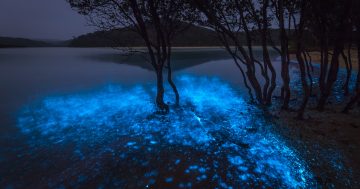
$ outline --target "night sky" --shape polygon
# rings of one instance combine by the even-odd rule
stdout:
[[[85,17],[79,14],[70,8],[70,5],[64,0],[0,0],[0,36],[29,38],[34,39],[41,39],[64,40],[89,32],[96,30],[88,25],[87,24]]]

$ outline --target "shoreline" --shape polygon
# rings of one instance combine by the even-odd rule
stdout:
[[[305,152],[304,157],[315,174],[316,175],[321,175],[316,179],[325,186],[326,186],[327,181],[336,179],[340,175],[332,168],[339,166],[338,168],[342,169],[346,167],[351,167],[352,174],[348,175],[343,175],[344,178],[356,179],[360,177],[360,139],[358,135],[360,127],[360,108],[355,108],[348,114],[341,113],[343,106],[341,105],[332,104],[327,106],[326,110],[322,112],[309,108],[305,113],[307,118],[304,120],[300,120],[296,119],[297,112],[289,111],[282,111],[278,109],[272,110],[270,114],[272,115],[274,121],[278,127],[276,130],[288,141],[292,143],[296,149]],[[343,186],[343,181],[334,182],[336,186]],[[331,159],[331,157],[342,159],[344,161],[339,162],[335,160]],[[355,184],[358,187],[360,184],[357,180]],[[338,150],[341,154],[335,154]],[[328,174],[322,174],[325,170]]]
[[[357,51],[356,49],[352,49],[351,52],[351,58],[353,69],[354,70],[358,70],[359,68],[357,53]],[[312,61],[312,63],[316,64],[320,64],[321,60],[321,55],[319,51],[312,51],[308,53],[311,57]],[[346,68],[345,62],[344,61],[342,57],[340,57],[340,68]],[[290,55],[290,60],[297,61],[296,59],[296,55],[292,53]],[[331,61],[331,60],[332,59],[328,60]]]
[[[315,108],[317,104],[316,95],[310,97],[308,105],[304,115],[304,120],[297,119],[297,111],[295,111],[301,102],[302,96],[301,92],[293,88],[292,95],[292,99],[297,99],[290,103],[291,110],[287,111],[281,110],[281,99],[276,99],[274,106],[270,108],[268,112],[272,117],[272,121],[278,126],[276,130],[299,151],[304,152],[303,156],[309,164],[310,167],[317,177],[316,179],[321,185],[330,187],[332,185],[327,185],[330,181],[335,183],[332,187],[339,188],[345,186],[344,183],[351,183],[356,187],[360,187],[360,182],[356,180],[360,175],[360,139],[358,135],[360,127],[360,107],[358,105],[347,114],[341,112],[351,96],[343,96],[341,102],[331,98],[324,111],[320,112]],[[347,168],[351,168],[348,173],[344,172]],[[297,82],[293,86],[298,86],[301,84]],[[341,180],[338,178],[346,178]]]

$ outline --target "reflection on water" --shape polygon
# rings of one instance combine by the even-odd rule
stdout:
[[[223,60],[232,59],[224,50],[218,49],[175,49],[172,55],[172,69],[175,71],[181,70],[210,62],[211,61]],[[99,54],[91,56],[84,56],[84,58],[102,61],[103,62],[110,62],[120,64],[125,64],[129,65],[136,66],[149,70],[154,70],[150,63],[146,62],[148,58],[142,54],[137,53],[137,54],[126,55],[122,54],[108,53],[106,54]]]
[[[208,187],[229,188],[240,186],[247,188],[260,187],[306,188],[314,185],[312,175],[306,164],[292,148],[271,130],[272,124],[264,118],[261,110],[247,104],[241,96],[229,85],[217,78],[197,77],[186,75],[177,79],[182,98],[182,108],[173,108],[169,115],[159,115],[154,113],[156,109],[151,94],[155,87],[140,84],[129,88],[117,85],[111,85],[90,93],[48,97],[38,102],[25,107],[19,114],[17,125],[23,134],[28,135],[29,150],[16,149],[18,165],[5,175],[6,183],[21,186],[35,183],[41,178],[41,186],[58,187],[75,187],[91,185],[102,187],[142,188],[147,187],[154,188],[169,187],[173,188]],[[48,154],[47,158],[42,160],[44,154]],[[25,180],[18,181],[19,176]],[[29,168],[21,171],[25,167]]]

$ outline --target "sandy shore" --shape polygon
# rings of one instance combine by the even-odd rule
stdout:
[[[321,62],[321,56],[320,52],[314,51],[313,52],[309,52],[310,56],[311,56],[312,60],[313,63],[318,64]],[[353,49],[352,51],[351,49],[351,53],[353,69],[358,69],[358,65],[357,50]],[[344,68],[346,67],[343,58],[340,58],[340,66]],[[296,58],[295,54],[291,54],[290,58],[293,60],[296,60]],[[331,56],[330,57],[331,59]]]
[[[297,111],[282,111],[280,107],[281,101],[276,101],[275,106],[268,112],[274,117],[274,121],[278,127],[279,132],[289,141],[293,143],[296,148],[305,153],[305,158],[310,165],[314,173],[319,176],[317,179],[320,184],[326,188],[334,187],[326,184],[332,182],[336,183],[334,188],[360,188],[360,182],[354,183],[354,187],[346,187],[343,178],[351,178],[356,181],[360,176],[360,106],[356,106],[349,114],[345,114],[341,113],[344,107],[349,100],[348,97],[342,97],[342,103],[336,102],[333,98],[327,105],[325,111],[320,112],[315,109],[317,101],[314,95],[310,100],[305,115],[305,120],[300,120],[296,119]],[[293,88],[292,99],[298,99],[291,102],[293,108],[298,107],[301,102],[302,96],[300,92]],[[344,173],[335,171],[334,167],[351,167],[351,175],[338,175]],[[320,53],[312,52],[313,62],[320,62]],[[333,159],[337,157],[344,160],[344,166]],[[353,58],[357,58],[354,52],[352,52]],[[354,60],[353,65],[358,64]],[[343,61],[341,66],[344,66]],[[313,89],[318,91],[318,88]]]
[[[333,180],[340,176],[337,174],[340,174],[329,168],[337,164],[331,161],[331,157],[336,157],[338,154],[332,153],[337,151],[341,153],[343,157],[345,166],[352,168],[352,175],[342,175],[339,177],[347,178],[347,177],[360,178],[360,139],[359,135],[360,131],[360,108],[355,109],[349,114],[345,114],[339,113],[344,106],[330,105],[327,110],[323,112],[319,112],[315,110],[307,110],[306,114],[307,120],[295,120],[296,112],[282,111],[272,111],[280,131],[289,141],[303,141],[294,145],[306,153],[304,158],[307,159],[316,175],[324,175],[321,177],[317,178],[320,183],[325,184],[329,180]],[[338,180],[335,185],[344,187],[342,181]],[[336,149],[335,151],[327,150],[328,149]],[[329,155],[329,159],[325,157]],[[324,155],[321,154],[326,151]],[[327,172],[327,174],[322,173]]]

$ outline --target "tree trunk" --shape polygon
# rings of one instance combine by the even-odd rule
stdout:
[[[343,86],[344,94],[346,96],[350,95],[349,94],[349,84],[351,76],[352,69],[350,65],[352,63],[348,61],[348,58],[351,59],[351,57],[346,57],[345,53],[343,52],[341,52],[341,55],[343,59],[346,66],[347,75],[346,76],[346,80]],[[348,56],[350,54],[349,52]]]
[[[359,102],[360,97],[360,93],[359,88],[356,92],[356,93],[350,100],[347,104],[342,112],[345,113],[349,113],[349,112],[353,107],[358,100]]]
[[[162,60],[161,56],[159,56],[160,51],[157,49],[156,54],[158,54],[156,59],[155,53],[152,47],[149,36],[144,19],[141,15],[141,11],[137,2],[138,1],[130,1],[130,6],[134,14],[134,16],[138,24],[138,27],[139,33],[142,37],[148,50],[148,51],[150,58],[150,62],[154,69],[156,73],[157,77],[157,87],[156,104],[158,108],[162,111],[166,113],[170,110],[169,109],[168,105],[164,103],[164,96],[163,75],[163,67]]]
[[[312,96],[313,86],[313,80],[311,72],[313,70],[312,67],[311,57],[307,52],[303,51],[303,53],[302,53],[304,58],[303,58],[305,62],[306,70],[310,85],[309,86],[310,96]]]
[[[283,109],[287,110],[289,107],[289,103],[291,94],[290,87],[290,83],[289,66],[289,62],[286,54],[289,52],[285,49],[287,49],[287,44],[283,42],[281,42],[281,53],[282,51],[281,58],[281,76],[283,81],[283,85],[281,90],[282,92],[283,103],[282,108]]]
[[[265,68],[269,69],[271,74],[271,78],[269,87],[264,87],[264,92],[263,90],[264,96],[265,104],[270,106],[272,99],[272,94],[276,87],[276,72],[272,64],[269,54],[267,40],[268,42],[267,34],[268,36],[268,15],[267,11],[269,6],[269,0],[265,0],[263,1],[262,14],[262,27],[261,31],[262,39],[263,59],[265,66]],[[267,69],[266,70],[266,76],[268,77]]]
[[[263,97],[262,99],[261,87],[258,81],[252,68],[250,67],[252,66],[247,66],[248,71],[247,69],[246,73],[247,77],[248,77],[249,81],[255,92],[256,97],[258,101],[260,104],[264,104]]]
[[[243,78],[244,84],[248,92],[250,98],[250,102],[255,102],[255,100],[252,93],[252,90],[248,83],[247,78],[244,71],[239,62],[238,59],[237,55],[235,53],[237,52],[233,52],[229,44],[226,39],[226,35],[217,31],[217,33],[225,48],[232,57],[236,66],[237,66],[241,73],[241,75]],[[249,51],[251,55],[251,48],[249,48]]]
[[[348,113],[353,107],[357,102],[360,107],[360,39],[358,39],[357,44],[358,48],[357,46],[358,63],[358,70],[356,83],[355,90],[355,95],[351,98],[349,103],[346,106],[343,111],[343,113]],[[359,31],[356,33],[360,33]]]
[[[327,77],[328,67],[329,58],[328,53],[328,42],[327,44],[326,39],[322,39],[321,50],[321,66],[320,71],[321,69],[319,80],[319,87],[321,92],[325,90],[325,78]],[[324,35],[326,35],[325,33]]]
[[[283,109],[287,110],[289,107],[289,103],[291,94],[290,87],[289,64],[288,53],[288,37],[286,33],[285,25],[284,12],[284,2],[283,0],[279,0],[278,3],[278,15],[280,34],[280,39],[281,51],[280,49],[281,55],[281,75],[283,83],[282,87],[281,88],[281,98],[283,99],[283,103],[282,108]]]
[[[330,95],[334,84],[337,79],[337,76],[339,68],[339,56],[343,49],[343,45],[341,41],[337,41],[335,47],[334,46],[334,51],[332,57],[330,68],[327,79],[326,84],[324,87],[323,91],[321,91],[321,96],[319,100],[317,108],[319,111],[323,111]]]
[[[167,76],[168,82],[172,88],[174,93],[176,97],[176,101],[175,105],[178,106],[179,106],[180,100],[180,96],[176,86],[172,79],[172,71],[170,55],[171,55],[171,48],[169,44],[168,48],[167,65],[168,70],[168,74]]]
[[[162,68],[158,67],[157,71],[156,69],[157,79],[157,90],[156,103],[159,109],[164,112],[167,113],[169,111],[169,107],[168,105],[164,103],[164,92],[163,79],[163,75]]]
[[[299,46],[297,50],[296,55],[298,61],[301,74],[300,73],[303,92],[304,92],[303,101],[299,109],[298,114],[298,119],[302,119],[304,118],[304,114],[309,98],[310,94],[310,90],[307,82],[306,75],[305,63],[303,58],[302,56],[301,47],[298,45]]]
[[[304,119],[304,113],[309,99],[310,93],[310,92],[306,77],[306,69],[304,59],[302,55],[304,49],[303,45],[303,41],[304,23],[304,17],[305,5],[303,1],[303,3],[300,12],[300,19],[299,24],[297,29],[296,27],[296,42],[297,44],[296,55],[298,62],[300,70],[301,81],[304,94],[303,97],[303,101],[299,109],[297,117],[299,119]]]
[[[266,104],[269,105],[271,104],[273,91],[275,90],[276,86],[276,72],[274,68],[270,59],[269,53],[267,47],[267,45],[266,42],[264,47],[263,45],[264,63],[265,61],[271,73],[271,81],[270,86],[267,92],[265,100],[266,100]]]

